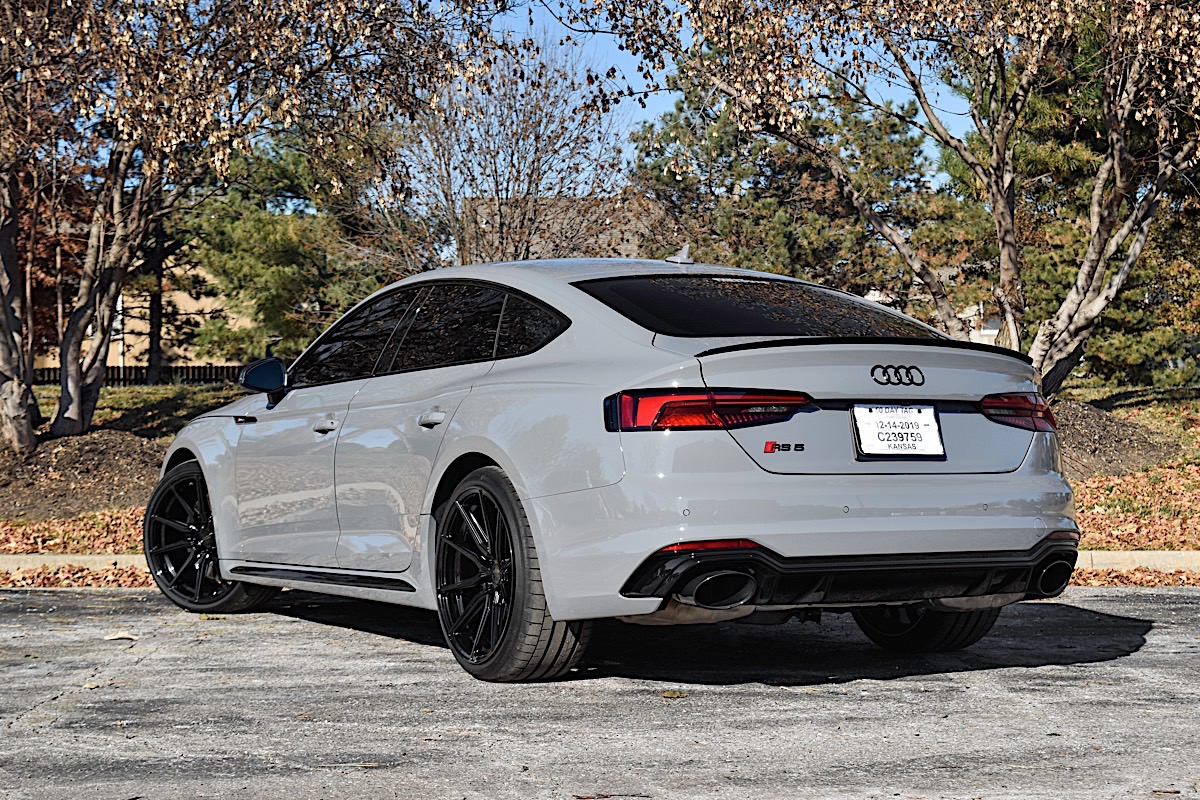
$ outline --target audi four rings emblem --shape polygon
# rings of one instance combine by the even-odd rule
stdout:
[[[871,376],[874,382],[881,385],[912,386],[922,386],[925,382],[925,377],[920,369],[914,366],[894,365],[874,365],[871,370]]]

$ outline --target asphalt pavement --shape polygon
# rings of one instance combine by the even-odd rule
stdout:
[[[0,798],[507,798],[569,800],[626,798],[1200,798],[1200,589],[1070,589],[1063,598],[1008,607],[990,637],[962,653],[920,657],[891,655],[870,645],[845,615],[827,615],[822,623],[644,628],[609,622],[599,627],[587,667],[566,681],[534,685],[493,685],[475,681],[460,670],[443,644],[432,613],[288,591],[263,613],[209,617],[184,613],[149,590],[0,590]]]

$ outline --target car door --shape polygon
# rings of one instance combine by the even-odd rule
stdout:
[[[334,461],[336,442],[351,400],[368,380],[392,333],[418,295],[416,290],[377,296],[355,308],[316,340],[288,371],[288,391],[275,406],[266,406],[243,424],[235,458],[237,512],[241,530],[238,545],[229,556],[243,560],[314,566],[336,566],[335,550],[339,533],[334,493]]]
[[[434,282],[402,335],[398,332],[386,358],[391,362],[364,386],[352,400],[336,448],[336,501],[341,533],[336,552],[339,567],[379,571],[403,571],[410,565],[417,537],[421,508],[436,455],[456,410],[476,380],[488,372],[494,356],[497,329],[505,296],[502,290],[484,283]]]

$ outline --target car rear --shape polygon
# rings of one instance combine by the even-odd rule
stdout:
[[[560,538],[561,556],[577,555],[606,570],[581,578],[577,592],[621,578],[620,594],[662,621],[701,621],[749,614],[787,616],[798,610],[928,602],[947,609],[986,608],[1061,593],[1074,567],[1078,537],[1070,489],[1061,473],[1053,418],[1027,359],[1014,352],[952,340],[914,320],[858,298],[794,280],[698,270],[668,274],[620,276],[577,282],[576,287],[654,334],[653,347],[680,358],[679,380],[619,387],[604,400],[605,429],[620,439],[626,470],[621,482],[603,490],[590,521],[580,514],[577,533]],[[562,507],[559,523],[572,514]]]

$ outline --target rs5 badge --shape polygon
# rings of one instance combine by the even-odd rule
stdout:
[[[782,452],[799,452],[804,451],[805,447],[804,443],[781,443],[773,441],[766,441],[763,452],[768,454]]]

